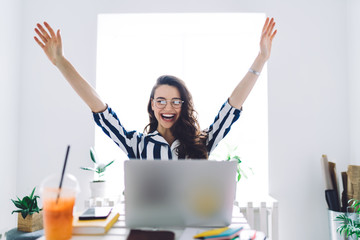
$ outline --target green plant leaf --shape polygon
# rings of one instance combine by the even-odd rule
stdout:
[[[28,214],[29,213],[27,209],[26,209],[22,211],[21,210],[21,214],[24,219],[25,219]]]
[[[99,174],[105,171],[105,165],[103,164],[98,165],[96,168],[98,174],[99,172]]]
[[[27,196],[23,198],[21,202],[24,207],[24,209],[27,209],[29,206],[29,200],[28,202],[29,197]]]
[[[32,192],[29,197],[31,198],[29,199],[33,199],[33,196],[36,188],[35,186]]]
[[[238,161],[238,164],[242,163],[241,162],[241,160],[239,156],[236,155],[231,158],[234,159]]]
[[[35,196],[32,200],[31,206],[29,208],[29,212],[31,213],[35,211],[34,209],[38,209],[37,200],[38,197],[39,199],[39,196]]]
[[[83,170],[86,170],[96,172],[97,170],[98,169],[87,167],[79,167]]]
[[[32,204],[33,200],[28,196],[25,196],[22,201],[27,208],[30,208]]]
[[[28,214],[31,214],[35,212],[39,212],[41,209],[38,208],[37,199],[41,198],[40,197],[36,195],[34,195],[36,188],[37,187],[35,187],[29,196],[25,196],[22,200],[18,197],[17,196],[18,201],[11,199],[11,200],[18,209],[19,210],[15,210],[11,213],[18,212],[20,212],[23,218],[25,219]]]
[[[245,174],[245,170],[244,172],[240,167],[239,171],[241,174],[242,175],[247,179],[248,179],[248,177],[246,173]]]
[[[104,172],[106,168],[112,164],[115,160],[112,160],[112,161],[105,165],[104,170]]]
[[[96,164],[97,162],[97,160],[95,151],[91,146],[90,151],[91,160]]]
[[[36,208],[32,210],[29,214],[31,215],[35,213],[39,213],[41,210],[42,209]]]
[[[340,233],[342,235],[349,237],[353,235],[354,235],[358,236],[360,233],[360,225],[358,221],[351,218],[346,214],[345,213],[336,217],[334,220],[339,222],[339,226],[336,231]]]
[[[11,212],[13,213],[11,214],[21,212],[23,210],[15,210]]]
[[[31,213],[34,207],[34,199],[29,205],[29,209],[28,207],[29,213]]]
[[[22,209],[26,208],[22,205],[21,201],[16,201],[11,199],[11,200],[17,208]]]

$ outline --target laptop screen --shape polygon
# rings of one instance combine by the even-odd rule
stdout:
[[[125,162],[125,218],[127,227],[153,227],[176,226],[226,226],[230,224],[236,188],[236,171],[237,163],[233,161],[184,160],[170,161],[148,160],[130,160]]]

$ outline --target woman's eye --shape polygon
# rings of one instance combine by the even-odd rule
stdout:
[[[158,100],[158,103],[162,105],[166,105],[166,101],[164,100]]]
[[[180,104],[180,100],[173,100],[173,104],[178,105]]]

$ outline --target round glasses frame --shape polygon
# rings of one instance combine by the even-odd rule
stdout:
[[[184,103],[184,101],[180,99],[173,99],[169,100],[163,99],[152,99],[154,102],[156,107],[160,109],[164,109],[169,101],[171,105],[171,106],[176,109],[181,108],[183,103]]]

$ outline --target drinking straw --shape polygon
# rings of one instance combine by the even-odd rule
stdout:
[[[57,196],[56,203],[58,203],[58,200],[60,196],[60,192],[62,187],[63,180],[66,167],[68,156],[70,148],[70,145],[68,145],[67,148],[65,159],[62,171],[60,182],[59,187],[59,191]]]

